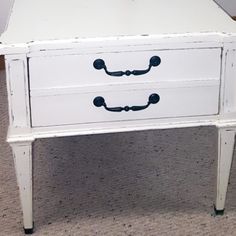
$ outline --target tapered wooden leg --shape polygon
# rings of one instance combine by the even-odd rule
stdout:
[[[26,234],[30,234],[33,233],[33,202],[32,193],[33,195],[32,188],[32,142],[18,142],[16,143],[10,143],[13,152],[15,168],[16,171],[17,181],[19,187],[20,197],[23,214],[23,219],[24,229]]]
[[[234,147],[235,137],[235,129],[233,128],[219,128],[218,131],[218,158],[217,179],[217,192],[216,197],[215,212],[217,215],[221,215],[224,213],[225,203],[226,196],[229,179],[232,160]]]

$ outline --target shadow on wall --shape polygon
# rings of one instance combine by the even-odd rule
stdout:
[[[0,36],[4,30],[6,26],[8,17],[10,12],[10,10],[14,2],[14,0],[0,0],[0,7],[1,5],[0,10]],[[5,68],[4,57],[0,55],[0,70],[4,70]]]
[[[217,3],[226,11],[229,15],[234,16],[236,17],[236,4],[235,0],[213,0]]]
[[[10,12],[12,6],[14,2],[14,0],[0,0],[0,7],[1,5],[0,10],[0,35],[3,32],[7,24],[7,22]]]

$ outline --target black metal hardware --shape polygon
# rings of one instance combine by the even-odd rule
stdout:
[[[23,228],[24,230],[24,232],[27,236],[29,233],[29,235],[34,233],[34,221],[33,223],[33,227],[31,228]]]
[[[29,229],[24,228],[24,233],[27,234],[33,234],[34,230],[33,228],[29,228]]]
[[[103,59],[96,59],[93,64],[94,68],[98,70],[104,69],[107,75],[114,76],[119,77],[125,75],[127,76],[134,75],[136,76],[141,75],[148,73],[151,69],[153,67],[158,67],[156,66],[160,65],[161,61],[160,57],[156,56],[154,56],[150,58],[149,65],[147,69],[143,70],[137,70],[129,71],[131,70],[121,71],[109,72],[107,69],[106,65]]]
[[[217,210],[215,204],[214,206],[214,210],[215,216],[220,216],[224,215],[224,209],[220,210]]]
[[[102,106],[108,111],[112,112],[116,112],[127,111],[125,112],[132,111],[138,111],[146,109],[149,105],[158,103],[160,101],[160,97],[159,95],[154,93],[149,96],[148,103],[146,105],[140,106],[136,106],[114,107],[107,107],[106,103],[104,98],[100,96],[95,97],[93,101],[93,104],[97,107],[102,107]]]

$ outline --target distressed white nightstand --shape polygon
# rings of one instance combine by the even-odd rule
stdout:
[[[218,128],[218,154],[217,187],[215,209],[217,214],[223,214],[233,151],[236,126],[236,23],[212,0],[102,0],[98,1],[88,0],[50,0],[16,0],[11,13],[7,29],[1,37],[0,53],[5,55],[8,91],[10,124],[7,140],[12,147],[23,213],[25,233],[33,233],[32,186],[32,144],[35,139],[41,138],[127,131],[213,125]]]

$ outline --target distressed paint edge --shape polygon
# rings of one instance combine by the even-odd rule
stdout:
[[[87,38],[75,38],[65,39],[37,40],[29,42],[21,43],[2,43],[0,53],[5,55],[10,54],[17,54],[28,53],[36,51],[53,50],[59,50],[72,49],[78,47],[78,45],[84,47],[88,47],[92,45],[94,47],[100,47],[102,43],[106,42],[107,45],[114,46],[128,46],[131,44],[133,45],[134,40],[137,41],[136,45],[143,45],[147,44],[147,39],[149,44],[154,41],[156,43],[166,43],[167,39],[171,43],[175,42],[184,43],[195,43],[204,41],[205,42],[220,42],[222,43],[227,42],[231,42],[236,40],[236,34],[224,32],[201,32],[191,33],[187,32],[182,34],[176,33],[171,34],[149,35],[144,35],[122,36],[118,36]]]
[[[218,128],[226,128],[227,130],[236,129],[236,119],[229,119],[221,120],[218,116],[214,118],[206,118],[202,120],[198,120],[172,121],[160,123],[147,124],[136,124],[132,125],[128,124],[119,124],[116,128],[112,128],[115,126],[105,126],[106,124],[101,128],[96,128],[89,126],[73,125],[61,126],[58,130],[58,127],[52,127],[30,128],[17,128],[17,129],[9,127],[8,131],[7,140],[8,143],[23,142],[32,142],[37,139],[46,138],[62,137],[71,136],[75,136],[95,134],[117,133],[128,132],[132,132],[150,130],[157,130],[177,128],[203,127],[210,126],[215,126]]]
[[[185,122],[172,122],[160,124],[153,124],[149,125],[149,124],[144,125],[142,124],[138,126],[136,125],[121,125],[116,128],[107,127],[99,128],[95,129],[92,127],[81,128],[80,125],[64,126],[59,130],[55,127],[51,127],[52,129],[43,128],[21,129],[23,130],[15,129],[10,129],[9,127],[7,138],[7,142],[9,143],[22,142],[26,141],[27,142],[31,142],[35,140],[35,139],[59,137],[74,136],[84,135],[97,134],[116,133],[141,131],[150,130],[159,130],[173,128],[183,128],[205,126],[217,126],[216,121],[207,120],[199,121]],[[236,120],[235,123],[236,125]]]
[[[19,54],[15,55],[9,55],[5,56],[6,67],[6,71],[7,89],[8,95],[11,95],[12,88],[14,80],[11,79],[12,75],[12,67],[12,63],[19,62],[17,63],[22,63],[22,70],[21,79],[24,81],[21,81],[24,88],[24,91],[20,91],[22,92],[21,97],[25,100],[19,105],[24,106],[25,113],[24,118],[21,122],[19,118],[18,121],[20,123],[24,122],[23,126],[22,124],[21,124],[14,123],[14,111],[13,107],[16,105],[13,100],[12,96],[8,96],[8,110],[10,121],[9,119],[10,126],[14,126],[15,128],[24,127],[31,127],[31,116],[29,99],[29,90],[28,71],[27,58],[25,54],[17,55]],[[17,92],[18,90],[15,89]]]

